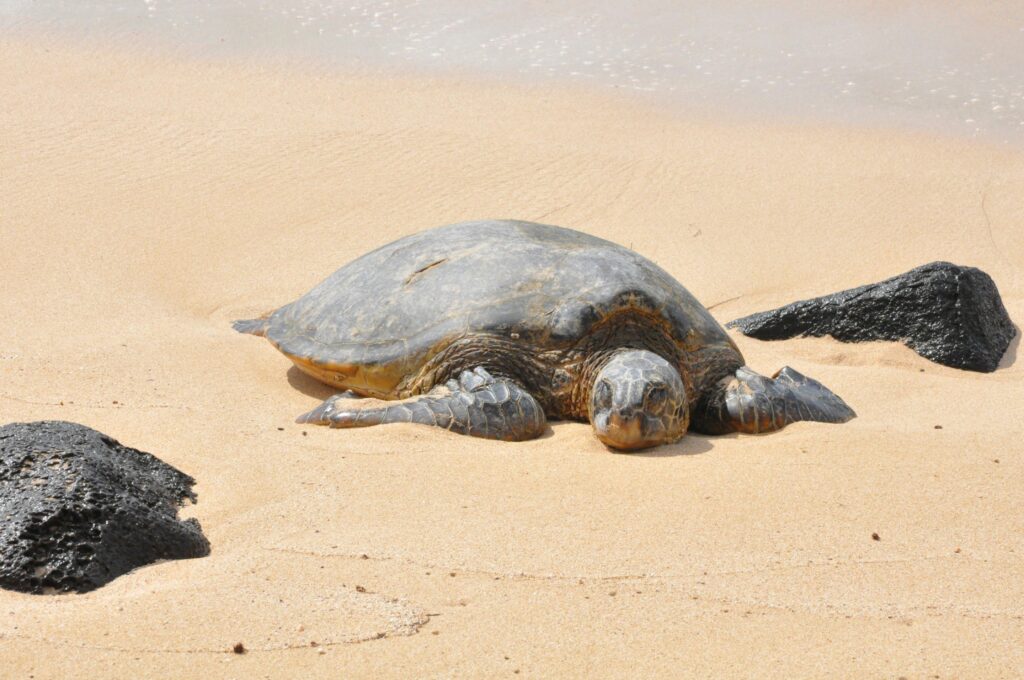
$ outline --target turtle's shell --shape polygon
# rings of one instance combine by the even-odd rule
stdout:
[[[348,263],[302,297],[271,314],[265,336],[304,371],[324,381],[376,396],[392,396],[399,383],[453,341],[471,334],[489,333],[524,345],[524,351],[545,351],[575,347],[605,319],[621,310],[646,309],[690,356],[708,344],[740,355],[729,337],[703,306],[667,272],[635,252],[605,240],[564,228],[521,221],[487,220],[440,227],[399,239]]]

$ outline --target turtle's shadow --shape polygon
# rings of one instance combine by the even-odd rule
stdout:
[[[659,458],[696,455],[706,453],[713,449],[712,437],[688,432],[683,438],[673,444],[660,446],[631,453],[609,450],[628,457],[652,458]],[[734,435],[723,435],[727,437]]]
[[[287,379],[290,385],[298,391],[308,396],[316,398],[322,401],[338,392],[339,391],[307,375],[294,366],[287,370]]]

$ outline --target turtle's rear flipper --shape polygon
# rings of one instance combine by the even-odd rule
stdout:
[[[742,366],[735,374],[719,381],[698,404],[692,416],[691,429],[707,434],[722,434],[732,432],[760,433],[778,430],[791,423],[799,421],[813,421],[833,423],[843,423],[857,416],[843,400],[818,382],[788,367],[783,368],[771,379]]]
[[[352,399],[345,394],[333,396],[315,409],[299,417],[296,422],[318,424],[333,427],[362,427],[392,423],[416,423],[441,427],[457,433],[492,439],[519,441],[535,438],[543,432],[546,420],[540,404],[527,392],[512,381],[492,378],[482,367],[475,370],[463,372],[458,381],[451,380],[447,384],[419,397],[395,402]]]

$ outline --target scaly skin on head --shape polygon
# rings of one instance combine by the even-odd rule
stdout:
[[[588,401],[589,418],[597,437],[609,447],[624,450],[634,450],[673,442],[684,436],[689,424],[688,399],[684,385],[677,369],[660,356],[647,350],[625,349],[613,354],[598,371]]]

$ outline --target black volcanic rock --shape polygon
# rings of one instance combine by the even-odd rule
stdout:
[[[844,342],[888,340],[903,342],[919,354],[935,362],[957,368],[985,372],[994,371],[1016,332],[991,277],[977,268],[963,267],[946,262],[933,262],[881,282],[847,290],[814,299],[796,302],[774,310],[754,314],[730,322],[727,327],[736,327],[746,335],[764,340],[788,339],[797,336],[830,336]]]
[[[196,500],[191,488],[195,480],[147,453],[126,447],[106,435],[79,424],[57,421],[15,423],[0,427],[0,587],[32,593],[92,590],[135,568],[160,560],[199,557],[209,554],[209,545],[196,519],[178,520],[177,512],[184,499]]]

